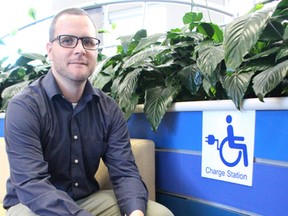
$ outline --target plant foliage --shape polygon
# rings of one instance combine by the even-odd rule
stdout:
[[[98,65],[97,74],[91,79],[94,85],[104,90],[116,99],[128,119],[138,103],[144,104],[144,112],[153,130],[156,131],[163,117],[173,102],[182,101],[225,99],[231,99],[237,108],[241,110],[241,105],[244,98],[257,97],[262,101],[265,96],[285,96],[287,87],[287,61],[288,50],[287,41],[288,31],[286,22],[288,14],[287,12],[288,0],[281,0],[275,8],[266,9],[263,3],[256,5],[249,13],[235,19],[223,30],[215,24],[202,21],[203,17],[201,13],[188,12],[183,17],[183,28],[172,29],[165,34],[159,34],[148,36],[145,30],[141,30],[134,35],[126,37],[125,43],[118,47],[118,53]]]
[[[1,111],[5,111],[9,101],[14,95],[20,91],[30,83],[34,80],[43,75],[47,73],[50,68],[50,63],[46,60],[46,56],[41,55],[36,53],[22,53],[15,63],[14,65],[8,64],[7,66],[3,66],[5,62],[8,58],[4,58],[0,63],[0,87],[1,99],[0,97],[1,105]]]
[[[222,30],[217,24],[202,21],[203,17],[202,13],[188,12],[183,17],[183,27],[172,29],[167,32],[148,36],[146,30],[140,30],[133,35],[119,37],[121,44],[117,48],[115,55],[103,58],[98,64],[94,73],[90,78],[92,84],[106,92],[116,100],[128,120],[138,104],[144,104],[144,111],[153,131],[156,131],[163,117],[173,102],[183,101],[231,99],[237,108],[241,109],[242,100],[246,98],[257,97],[263,102],[265,97],[287,95],[288,48],[287,41],[288,37],[287,16],[288,0],[282,0],[273,8],[265,9],[265,2],[255,6],[249,13],[235,19]],[[6,89],[2,94],[4,108],[12,94],[6,92],[12,88],[6,88],[12,84],[31,80],[46,72],[49,66],[44,57],[34,54],[24,54],[15,64],[1,69],[1,75],[0,90]],[[36,59],[40,60],[41,64],[34,66],[30,63]],[[17,91],[21,87],[14,85]]]

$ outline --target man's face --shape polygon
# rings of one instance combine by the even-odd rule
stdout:
[[[87,80],[89,76],[93,73],[96,65],[98,52],[97,51],[87,50],[82,46],[82,41],[80,40],[75,48],[65,48],[60,46],[58,40],[53,41],[55,42],[49,42],[46,47],[47,47],[48,58],[52,61],[52,71],[62,78],[67,79],[74,82],[82,82]],[[86,16],[68,15],[64,15],[60,17],[56,23],[55,28],[54,38],[60,35],[73,35],[79,37],[95,37],[96,35],[95,28],[91,20]]]

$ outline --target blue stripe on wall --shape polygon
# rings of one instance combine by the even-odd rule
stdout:
[[[288,161],[288,110],[283,110],[281,111],[258,111],[256,112],[255,145],[254,155],[258,158],[272,159],[273,160]]]
[[[167,207],[172,211],[175,216],[193,216],[191,215],[200,216],[237,216],[244,215],[244,214],[221,208],[199,202],[192,200],[187,199],[173,196],[159,193],[157,193],[157,202],[161,203]]]
[[[137,113],[132,116],[128,123],[130,133],[132,138],[145,138],[154,140],[157,148],[164,148],[188,150],[197,151],[201,151],[202,147],[202,112],[170,112],[165,115],[157,133],[152,132],[144,114],[142,113]],[[288,126],[287,122],[288,116],[288,110],[282,110],[280,111],[256,111],[255,145],[254,154],[256,158],[261,158],[288,162],[288,134],[287,136]],[[0,136],[4,137],[4,118],[0,118]]]
[[[156,133],[152,132],[145,116],[143,113],[137,113],[132,115],[128,123],[130,135],[134,138],[147,138],[152,139],[155,143],[157,148],[162,148],[181,149],[188,150],[201,151],[202,147],[202,112],[168,112],[164,117]]]
[[[128,123],[129,131],[132,138],[141,138],[152,139],[155,143],[157,148],[163,148],[183,150],[201,151],[202,147],[202,112],[168,112],[164,117],[156,133],[152,132],[144,114],[142,113],[137,113],[132,116]],[[288,137],[287,133],[288,129],[287,118],[288,120],[288,111],[283,110],[281,111],[256,111],[255,145],[254,154],[256,158],[284,161],[288,162]]]
[[[3,137],[4,135],[4,118],[0,118],[0,137]]]
[[[286,167],[275,166],[255,163],[254,165],[253,186],[251,187],[225,182],[201,177],[201,156],[180,153],[159,151],[161,152],[156,152],[156,189],[186,196],[194,197],[199,199],[222,204],[247,211],[263,215],[283,215],[287,208],[287,202],[288,186],[287,182],[288,176],[288,168]]]

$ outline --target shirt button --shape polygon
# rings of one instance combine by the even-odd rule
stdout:
[[[74,162],[76,164],[78,164],[79,160],[77,159],[75,159]]]
[[[79,185],[77,181],[74,185],[76,187],[80,186]]]
[[[76,135],[75,134],[73,138],[76,140],[78,139],[78,136]]]

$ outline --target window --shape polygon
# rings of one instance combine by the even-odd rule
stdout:
[[[208,23],[211,20],[219,25],[225,26],[228,23],[235,17],[247,11],[252,7],[256,0],[247,0],[243,1],[235,0],[207,0],[207,2],[202,0],[194,1],[189,0],[175,1],[164,0],[154,1],[127,1],[116,0],[112,1],[97,1],[97,4],[87,4],[82,7],[89,12],[95,21],[99,29],[107,30],[109,33],[99,34],[101,42],[100,47],[103,47],[103,53],[107,55],[114,54],[116,45],[120,42],[116,40],[121,36],[135,34],[139,29],[146,29],[149,35],[161,32],[165,32],[173,28],[179,28],[183,27],[182,18],[185,13],[191,11],[197,12],[202,11],[204,18]],[[20,48],[24,52],[34,52],[42,54],[46,54],[45,46],[48,39],[48,31],[51,19],[47,14],[51,11],[52,3],[55,8],[59,3],[63,8],[66,2],[42,0],[40,4],[38,0],[29,0],[31,4],[35,6],[37,14],[42,14],[42,20],[26,25],[21,22],[23,27],[13,36],[7,35],[2,31],[2,39],[6,45],[0,45],[0,60],[5,56],[9,56],[12,62],[18,57],[17,53]],[[65,7],[72,6],[70,1],[67,1]],[[10,21],[7,21],[6,27],[9,26]],[[5,16],[0,19],[5,21]],[[9,33],[11,30],[7,28]],[[18,20],[22,20],[20,17]]]

